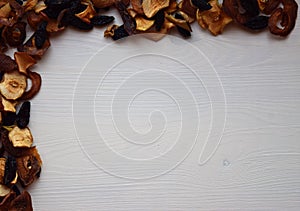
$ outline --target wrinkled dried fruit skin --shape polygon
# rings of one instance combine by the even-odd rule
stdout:
[[[1,201],[0,206],[0,210],[3,211],[8,211],[11,203],[16,197],[16,193],[11,191],[8,195],[6,195],[4,199]]]
[[[296,22],[297,16],[298,6],[295,0],[282,0],[281,2],[283,6],[283,8],[278,8],[273,11],[270,16],[268,26],[271,33],[277,35],[282,36],[286,36],[294,29]],[[277,26],[278,21],[282,27],[282,28]]]
[[[269,15],[278,7],[281,1],[282,0],[258,0],[258,4],[260,9],[264,14]]]
[[[7,186],[8,185],[14,180],[16,176],[17,166],[16,159],[12,156],[9,155],[6,160],[5,169],[4,180],[4,184]]]
[[[6,55],[2,53],[0,53],[0,72],[8,72],[18,69],[17,63],[9,56]]]
[[[17,115],[17,120],[16,118],[17,126],[21,129],[22,129],[26,128],[29,122],[30,116],[30,105],[31,105],[29,101],[27,101],[23,103]]]
[[[23,191],[22,193],[13,200],[12,201],[9,208],[9,211],[33,211],[32,204],[31,196],[30,195],[27,191]]]
[[[163,10],[159,10],[161,11],[158,11],[154,17],[155,20],[154,25],[155,23],[155,29],[158,31],[160,31],[164,23],[165,19],[165,14]]]
[[[8,131],[6,129],[2,128],[0,128],[0,141],[3,145],[6,152],[7,152],[14,157],[18,157],[25,156],[30,154],[32,149],[36,147],[29,148],[23,147],[17,147],[19,148],[13,147],[13,146],[8,137]]]
[[[69,11],[68,11],[66,12],[65,12],[63,17],[61,21],[62,26],[67,26],[69,25],[81,30],[91,30],[93,29],[93,25],[89,23],[87,23],[83,21],[79,18],[73,14]]]
[[[114,30],[114,35],[112,37],[113,40],[118,40],[126,37],[129,36],[128,32],[125,30],[124,25],[121,25],[121,26]]]
[[[5,126],[10,126],[14,124],[15,124],[15,122],[17,118],[17,116],[15,112],[3,111],[1,111],[2,119],[2,125]]]
[[[2,37],[4,38],[7,44],[13,47],[15,47],[22,44],[24,41],[26,37],[26,23],[24,22],[18,22],[11,26],[12,27],[6,26],[4,29],[2,33]]]
[[[197,7],[200,11],[203,11],[211,9],[213,7],[207,2],[209,1],[203,0],[191,0],[191,4],[192,2],[193,6]]]
[[[269,18],[268,16],[264,16],[260,15],[262,16],[257,16],[251,19],[243,25],[246,27],[253,30],[259,30],[264,29],[268,27],[268,22]]]
[[[115,18],[113,16],[109,16],[99,15],[98,16],[94,16],[91,20],[91,24],[95,26],[102,26],[110,23],[114,21]]]
[[[45,42],[48,38],[48,36],[46,28],[48,23],[47,21],[44,21],[40,23],[37,29],[34,34],[35,46],[36,44],[37,49],[41,49],[43,46]]]
[[[131,35],[135,33],[136,28],[136,24],[135,19],[130,16],[127,10],[127,8],[125,4],[123,2],[119,1],[115,3],[115,5],[119,12],[121,16],[124,23],[124,28],[129,35]]]
[[[181,27],[176,25],[176,27],[179,33],[185,38],[187,38],[191,36],[191,35],[190,31],[187,30]],[[184,20],[184,19],[180,14],[176,13],[175,16],[176,19],[179,19]]]
[[[42,80],[40,75],[38,73],[30,71],[28,71],[28,76],[31,81],[32,81],[31,86],[32,87],[21,96],[21,100],[29,100],[33,98],[39,91],[41,87]]]
[[[73,0],[45,0],[45,3],[47,7],[43,12],[50,18],[56,19],[62,10],[69,8]]]
[[[42,163],[41,162],[40,156],[37,151],[36,149],[35,149],[30,152],[32,153],[26,156],[16,158],[17,162],[17,171],[22,184],[25,187],[33,183],[35,179],[37,179],[39,176],[41,168]]]
[[[242,8],[245,9],[245,13],[252,17],[257,16],[259,13],[259,8],[257,0],[239,0],[239,2]]]

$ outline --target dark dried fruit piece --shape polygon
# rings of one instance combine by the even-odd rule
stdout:
[[[3,111],[1,111],[2,119],[2,125],[5,126],[9,126],[14,125],[16,120],[17,116],[15,112]]]
[[[35,46],[38,48],[36,49],[41,49],[43,46],[45,42],[48,38],[48,36],[46,28],[48,23],[47,21],[44,21],[40,23],[35,33],[34,32],[34,36]]]
[[[57,19],[57,18],[61,11],[70,7],[73,0],[45,0],[45,3],[47,7],[43,12],[44,13],[50,18]]]
[[[259,13],[259,8],[257,0],[239,0],[239,3],[241,7],[245,10],[245,14],[246,14],[252,17],[257,16]]]
[[[131,35],[135,33],[136,28],[136,24],[135,19],[130,16],[127,10],[127,6],[122,2],[121,1],[117,1],[115,5],[119,12],[121,16],[124,23],[124,28],[129,35]]]
[[[155,23],[155,29],[158,31],[160,31],[164,23],[165,19],[165,14],[163,10],[159,10],[161,11],[158,11],[154,17],[155,20],[154,25]]]
[[[12,191],[4,197],[4,200],[3,198],[0,204],[0,210],[3,211],[8,211],[11,203],[16,197],[16,193]]]
[[[26,156],[16,158],[17,162],[17,170],[19,177],[21,181],[21,184],[25,187],[29,185],[34,182],[34,180],[38,178],[39,177],[42,163],[40,156],[37,151],[36,148],[32,148],[30,154]]]
[[[6,55],[2,53],[0,53],[0,72],[8,72],[18,69],[17,63],[9,56]]]
[[[177,25],[176,26],[176,27],[179,33],[185,38],[190,37],[191,35],[190,31],[187,30]],[[183,16],[178,13],[176,13],[175,16],[176,19],[185,20]]]
[[[126,37],[129,36],[128,32],[125,30],[124,25],[122,25],[120,26],[114,30],[114,33],[112,37],[113,40],[118,40]]]
[[[23,103],[17,115],[17,120],[16,118],[17,126],[21,129],[22,129],[26,128],[29,122],[30,116],[30,105],[31,105],[29,101],[27,101]]]
[[[61,21],[61,26],[66,26],[70,25],[78,29],[83,30],[89,30],[93,29],[93,25],[89,23],[87,23],[83,21],[79,18],[73,14],[69,11],[66,11],[63,16],[62,20]]]
[[[211,9],[213,7],[207,2],[209,1],[203,0],[191,0],[191,3],[201,11],[203,11]]]
[[[8,185],[15,179],[17,170],[17,166],[16,159],[12,156],[8,155],[8,157],[6,159],[5,168],[5,172],[4,176],[3,181],[6,186]]]
[[[8,210],[11,211],[33,211],[32,204],[31,196],[30,195],[27,191],[23,191],[22,193],[13,200],[11,202]]]
[[[26,37],[26,23],[24,22],[18,22],[11,26],[12,27],[6,26],[4,29],[2,33],[2,37],[3,37],[9,46],[15,47],[21,45],[24,41]]]
[[[286,36],[294,29],[297,17],[298,6],[295,0],[282,0],[281,2],[283,6],[283,8],[278,8],[273,11],[270,16],[268,25],[271,33],[277,35],[282,36]],[[282,27],[278,27],[277,23],[279,23]]]
[[[268,27],[268,22],[269,18],[268,16],[264,16],[260,15],[262,16],[257,16],[253,18],[252,18],[247,22],[243,25],[246,27],[253,30],[260,30],[264,29]]]
[[[91,20],[91,24],[95,26],[102,26],[110,23],[114,21],[115,18],[113,16],[109,16],[99,15],[98,16],[94,16]]]

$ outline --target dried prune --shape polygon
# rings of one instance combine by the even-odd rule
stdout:
[[[56,19],[59,15],[61,11],[70,7],[73,1],[74,0],[45,0],[45,3],[47,7],[43,12],[50,18]]]
[[[91,24],[95,26],[102,26],[107,24],[113,22],[115,18],[113,16],[97,15],[98,16],[94,16],[91,20]]]
[[[16,159],[12,156],[8,155],[8,157],[6,159],[5,167],[5,171],[3,181],[5,185],[8,185],[15,179],[17,170],[17,164]]]
[[[74,15],[76,14],[72,14],[72,13],[68,11],[66,12],[65,12],[63,17],[61,21],[61,25],[63,26],[67,26],[70,25],[78,29],[83,30],[89,30],[93,29],[93,25],[85,22],[83,21],[79,18]]]
[[[158,31],[160,31],[164,23],[165,19],[165,14],[163,10],[159,10],[161,11],[158,11],[154,17],[155,20],[154,25],[155,23],[155,29]]]
[[[35,47],[36,45],[37,49],[41,49],[43,46],[45,42],[48,38],[47,30],[46,29],[48,22],[46,21],[42,21],[39,25],[35,33],[34,32]]]
[[[0,72],[9,72],[17,69],[18,68],[17,64],[11,57],[6,55],[2,53],[0,53]]]
[[[207,2],[209,1],[203,0],[191,0],[192,4],[196,7],[201,11],[203,11],[211,9],[213,7]]]
[[[190,37],[191,35],[190,31],[187,30],[177,25],[176,26],[176,27],[179,33],[185,38]],[[178,13],[176,13],[175,16],[176,19],[184,20],[183,16]]]
[[[123,2],[119,1],[115,4],[115,5],[119,12],[122,18],[124,24],[124,28],[129,35],[131,35],[135,33],[136,28],[136,24],[135,19],[130,16],[127,10],[127,8],[125,4]]]
[[[5,126],[9,126],[14,125],[16,120],[17,116],[15,112],[3,111],[1,112],[2,118],[2,125]]]
[[[257,16],[253,18],[252,18],[247,22],[243,25],[246,27],[253,30],[259,30],[264,29],[268,27],[268,23],[269,17],[267,16],[260,15],[262,16]]]
[[[24,129],[28,125],[30,117],[30,107],[31,105],[29,101],[27,101],[23,103],[17,115],[17,120],[16,118],[17,125],[19,128]]]
[[[259,8],[257,0],[239,0],[239,2],[241,6],[245,11],[245,13],[252,17],[257,16],[259,13]]]
[[[114,33],[112,37],[113,40],[118,40],[126,37],[129,36],[128,32],[125,30],[124,25],[122,25],[120,26],[114,30]]]
[[[21,193],[17,185],[13,185],[11,188],[16,194],[17,196],[21,194]]]

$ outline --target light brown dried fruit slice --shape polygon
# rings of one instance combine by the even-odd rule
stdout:
[[[8,18],[10,14],[10,13],[12,10],[9,3],[6,3],[5,5],[0,8],[0,18]]]
[[[8,135],[9,139],[12,143],[14,147],[28,147],[28,148],[32,146],[33,140],[33,138],[30,129],[27,127],[23,129],[18,128],[20,127],[15,126],[9,133]]]
[[[42,80],[40,75],[38,73],[30,71],[27,71],[28,75],[28,77],[31,81],[31,88],[23,94],[20,100],[29,100],[33,98],[39,91],[41,87]]]
[[[225,26],[231,22],[233,20],[228,15],[223,12],[220,5],[219,5],[217,0],[211,0],[209,2],[212,7],[210,10],[203,11],[197,10],[197,20],[199,25],[204,29],[207,29],[215,36],[222,33]]]
[[[16,157],[17,165],[17,172],[21,181],[22,185],[26,187],[27,186],[34,182],[34,180],[38,178],[40,173],[41,169],[42,162],[39,154],[36,148],[32,148],[30,155],[25,156],[17,158]]]
[[[9,72],[17,69],[18,68],[17,64],[11,57],[6,55],[2,53],[0,53],[0,62],[1,72]]]
[[[144,13],[142,4],[142,0],[130,0],[131,5],[134,11],[136,11],[138,14],[143,15]]]
[[[114,5],[115,1],[116,0],[91,0],[95,7],[100,8],[104,8],[109,7],[113,5]]]
[[[27,86],[27,81],[26,76],[22,74],[18,71],[11,71],[13,72],[8,72],[3,75],[3,78],[1,83],[0,84],[0,91],[3,97],[4,96],[6,99],[11,100],[15,100],[21,97],[25,91]]]
[[[149,18],[151,18],[160,10],[168,7],[170,3],[170,0],[143,0],[143,3],[142,3],[144,14]]]
[[[83,11],[77,14],[74,14],[83,21],[87,23],[90,23],[90,20],[97,14],[91,2],[86,3],[84,4],[87,5],[86,9]]]
[[[4,97],[0,96],[0,109],[1,111],[5,111],[16,112],[16,108],[15,107],[17,103],[16,102],[12,102],[5,99]]]
[[[178,26],[186,30],[191,32],[192,30],[190,25],[188,21],[188,16],[182,12],[180,12],[180,15],[186,20],[177,19],[173,16],[169,14],[168,14],[165,16],[167,20],[176,25],[177,26]]]
[[[11,190],[9,190],[11,189],[6,186],[2,184],[0,184],[0,197],[3,197],[9,194]]]
[[[5,167],[6,159],[4,158],[0,158],[0,184],[3,184],[3,180],[5,173]]]
[[[144,18],[140,16],[136,16],[138,17],[135,17],[136,25],[137,23],[136,29],[140,31],[146,31],[151,28],[154,24],[155,21],[153,20],[149,20]]]
[[[27,0],[23,5],[25,11],[28,11],[34,9],[38,2],[38,0]]]
[[[15,60],[18,66],[19,72],[24,73],[26,76],[27,74],[27,69],[34,65],[35,63],[36,65],[36,60],[34,59],[29,55],[25,52],[15,52],[14,55]]]

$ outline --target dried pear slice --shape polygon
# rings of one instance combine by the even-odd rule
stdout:
[[[170,2],[170,0],[143,0],[142,6],[143,8],[144,13],[148,18],[152,18],[158,11],[165,8],[169,6]]]
[[[26,89],[27,85],[27,83],[26,76],[22,74],[17,71],[11,71],[13,72],[4,73],[2,82],[0,84],[0,91],[3,97],[4,96],[6,99],[11,100],[15,100],[22,96]]]
[[[11,189],[6,186],[2,184],[0,184],[0,197],[3,197],[9,194],[11,190],[9,190]]]
[[[15,126],[9,133],[8,135],[9,139],[12,143],[14,147],[31,147],[31,146],[33,142],[33,138],[31,132],[29,128],[20,129],[19,127]]]

